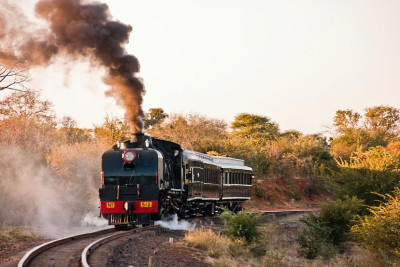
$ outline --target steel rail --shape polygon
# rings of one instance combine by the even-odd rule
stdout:
[[[127,232],[123,232],[114,234],[113,235],[98,239],[90,244],[82,251],[81,258],[81,265],[84,267],[90,267],[89,261],[88,261],[91,254],[99,247],[109,242],[119,238],[128,234],[134,234],[149,231],[155,231],[153,230],[160,231],[161,229],[162,228],[158,225],[152,225],[154,226],[149,226],[141,228],[134,228],[134,229]]]
[[[26,253],[21,259],[18,263],[18,267],[23,267],[28,266],[28,265],[32,260],[34,258],[41,253],[51,248],[71,242],[77,240],[104,234],[116,232],[114,228],[109,228],[111,229],[106,229],[94,232],[82,234],[54,240],[40,245],[33,248]]]

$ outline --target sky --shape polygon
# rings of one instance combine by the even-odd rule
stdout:
[[[198,113],[211,118],[222,119],[229,123],[240,113],[246,112],[268,117],[280,125],[281,130],[295,129],[305,133],[316,133],[325,131],[332,123],[336,110],[351,109],[363,114],[365,108],[386,104],[400,109],[400,1],[338,0],[333,1],[319,0],[275,1],[201,0],[103,0],[109,7],[113,18],[133,27],[127,51],[139,59],[141,66],[141,74],[146,88],[143,107],[146,113],[150,108],[163,108],[166,113]],[[124,111],[115,104],[115,100],[104,95],[106,88],[102,81],[102,70],[85,62],[67,62],[61,58],[53,65],[46,68],[37,68],[31,71],[32,78],[31,87],[41,90],[42,98],[52,101],[58,116],[68,115],[75,119],[80,127],[90,127],[101,124],[107,114],[123,117]],[[20,7],[26,10],[33,10],[34,0],[23,0]]]

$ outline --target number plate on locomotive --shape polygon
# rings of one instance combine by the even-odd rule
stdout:
[[[115,203],[113,202],[107,202],[106,205],[107,208],[115,208]]]
[[[152,202],[141,202],[140,206],[145,208],[149,208],[152,207]]]

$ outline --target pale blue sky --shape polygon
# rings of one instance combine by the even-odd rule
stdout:
[[[183,0],[179,1],[121,0],[102,0],[109,5],[113,18],[133,26],[133,30],[127,50],[138,57],[142,67],[141,72],[147,90],[144,100],[144,110],[154,107],[161,107],[168,113],[197,113],[231,122],[237,113],[246,112],[267,116],[279,124],[282,130],[296,129],[306,133],[314,133],[324,131],[324,125],[330,125],[337,109],[352,109],[362,113],[364,108],[379,105],[389,105],[400,109],[400,1],[337,1],[283,1]],[[68,76],[61,70],[66,68],[60,62],[57,67],[34,70],[33,86],[43,88],[42,95],[54,103],[59,115],[71,115],[83,127],[90,127],[92,123],[100,124],[107,113],[122,116],[124,110],[114,107],[115,100],[104,97],[105,89],[101,82],[100,72],[95,69],[88,73],[89,66],[80,64],[69,67]]]

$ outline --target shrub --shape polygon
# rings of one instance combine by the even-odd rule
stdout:
[[[342,168],[335,178],[336,196],[342,198],[346,196],[355,196],[360,199],[364,200],[364,203],[369,206],[373,206],[377,204],[377,200],[382,200],[380,196],[392,192],[395,187],[399,185],[400,177],[400,172],[394,171],[381,171],[365,169]]]
[[[300,245],[299,254],[309,259],[314,259],[319,255],[323,254],[323,251],[333,250],[334,245],[330,243],[329,239],[332,229],[322,222],[321,223],[320,219],[316,216],[312,214],[307,217],[301,220],[308,226],[301,231],[297,237],[297,241]]]
[[[379,147],[374,147],[365,152],[360,151],[355,154],[347,161],[341,159],[336,160],[338,165],[341,169],[334,177],[334,182],[336,183],[337,191],[336,195],[339,197],[343,197],[347,195],[354,196],[365,201],[365,205],[372,206],[377,204],[376,200],[381,200],[380,195],[384,195],[393,191],[395,187],[399,185],[400,179],[400,173],[399,169],[400,163],[400,152],[396,150],[393,151],[385,150]]]
[[[298,192],[294,189],[293,185],[287,185],[286,187],[289,197],[295,199],[297,201],[301,200],[301,198],[299,192]]]
[[[387,194],[381,197],[389,201],[382,203],[377,207],[369,207],[368,209],[372,215],[357,218],[357,222],[351,229],[351,231],[357,239],[359,239],[366,247],[371,249],[400,257],[400,191],[397,187],[394,196]]]
[[[299,253],[304,256],[311,259],[319,255],[326,257],[330,257],[331,256],[341,249],[340,246],[342,242],[348,240],[350,228],[353,222],[353,218],[362,211],[362,201],[354,197],[352,198],[339,199],[332,201],[330,201],[322,207],[319,215],[309,214],[311,215],[301,220],[308,226],[298,235],[297,240],[301,247]]]
[[[253,189],[255,192],[255,196],[258,198],[264,198],[266,197],[265,190],[256,182],[253,187]]]
[[[347,197],[343,199],[344,200],[339,199],[327,202],[326,204],[321,207],[320,213],[318,217],[323,224],[331,229],[329,239],[333,244],[337,245],[344,241],[348,239],[348,233],[353,223],[353,220],[356,215],[361,213],[363,209],[363,202],[355,197]]]
[[[229,224],[228,235],[233,238],[239,238],[243,240],[248,243],[249,243],[257,239],[261,235],[257,228],[260,224],[259,219],[260,215],[251,214],[243,212],[238,212],[240,213],[235,214],[229,211],[225,210],[223,214],[222,213],[222,218],[226,220]]]

